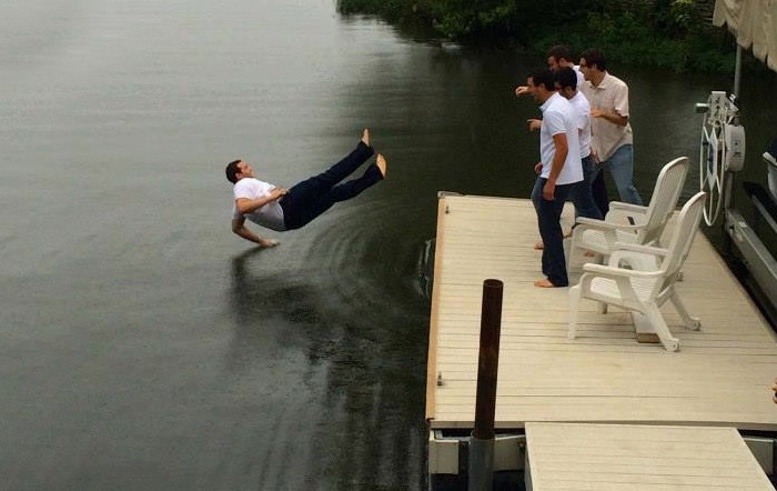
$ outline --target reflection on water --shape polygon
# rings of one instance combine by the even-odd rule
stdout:
[[[434,262],[436,243],[436,239],[430,239],[425,241],[423,249],[419,253],[419,257],[417,269],[418,273],[418,288],[421,295],[428,300],[431,300],[433,282]]]
[[[422,404],[423,371],[408,370],[407,362],[411,355],[423,363],[425,332],[417,328],[424,320],[393,309],[392,304],[379,290],[369,291],[367,281],[345,284],[314,277],[329,269],[328,265],[318,265],[300,275],[261,274],[261,262],[270,250],[252,249],[232,258],[232,288],[230,300],[236,321],[229,353],[229,369],[236,372],[247,371],[259,360],[273,359],[296,347],[308,360],[296,367],[301,373],[286,382],[289,374],[277,374],[279,384],[286,385],[281,391],[307,393],[305,407],[299,407],[290,415],[283,407],[272,410],[279,422],[265,437],[282,444],[290,438],[309,440],[311,456],[299,481],[305,487],[327,482],[340,488],[362,488],[376,482],[392,483],[396,486],[423,486],[423,424],[418,411]],[[277,461],[278,469],[270,469],[267,474],[292,476],[300,472],[294,454]],[[290,416],[295,422],[309,421],[316,422],[303,436],[298,425],[287,421]],[[289,485],[289,480],[265,480],[264,484]],[[333,256],[342,267],[342,256],[337,252]]]
[[[9,489],[107,489],[120,483],[131,489],[305,489],[424,488],[425,468],[424,382],[429,308],[418,257],[435,233],[437,191],[528,197],[539,144],[523,123],[539,112],[533,102],[514,98],[513,89],[535,63],[508,51],[449,49],[412,42],[376,20],[338,17],[328,1],[241,0],[224,5],[203,0],[173,1],[11,0],[0,19],[2,111],[0,185],[0,391],[3,395],[0,434],[8,444],[0,448],[0,474]],[[389,158],[389,179],[350,202],[337,205],[303,230],[279,234],[280,247],[259,251],[230,233],[230,187],[222,175],[227,161],[242,157],[255,163],[259,177],[286,187],[330,165],[357,141],[363,126],[371,126],[374,146]],[[679,154],[695,155],[700,123],[692,105],[728,81],[666,73],[615,70],[631,84],[637,185],[646,199],[660,165]],[[749,101],[771,100],[774,78],[744,86],[749,142],[771,139],[777,116],[770,110],[747,111]],[[696,188],[690,177],[686,197]]]

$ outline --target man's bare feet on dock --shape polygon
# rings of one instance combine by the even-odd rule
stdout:
[[[369,128],[364,128],[361,140],[365,145],[370,146],[370,141]]]
[[[383,178],[385,179],[387,172],[387,162],[383,155],[382,154],[378,154],[376,158],[376,160],[375,164],[381,173]]]
[[[549,279],[545,278],[541,279],[534,282],[534,286],[540,288],[555,288],[556,286]]]

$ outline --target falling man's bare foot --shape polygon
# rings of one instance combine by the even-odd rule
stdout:
[[[381,173],[383,178],[385,179],[387,172],[387,162],[385,158],[382,154],[378,154],[376,158],[376,160],[375,164]]]
[[[369,128],[364,128],[361,140],[365,145],[369,147],[370,145],[370,141]]]

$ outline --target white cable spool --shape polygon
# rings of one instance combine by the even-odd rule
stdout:
[[[724,187],[727,172],[736,172],[741,170],[744,164],[745,146],[745,134],[744,129],[738,122],[738,109],[727,96],[725,92],[719,91],[712,91],[706,104],[698,105],[698,109],[706,110],[702,126],[700,148],[700,190],[708,194],[704,210],[705,223],[710,226],[715,223],[721,211],[724,200]]]

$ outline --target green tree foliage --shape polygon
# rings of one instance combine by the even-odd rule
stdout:
[[[714,0],[551,0],[544,2],[530,2],[526,0],[338,0],[338,9],[343,13],[377,14],[393,22],[419,22],[432,28],[437,36],[465,43],[494,43],[511,42],[543,53],[554,44],[564,43],[581,50],[590,47],[602,48],[611,60],[634,61],[646,66],[669,67],[679,70],[700,70],[704,71],[727,70],[732,66],[734,46],[723,30],[713,27],[710,20]]]

